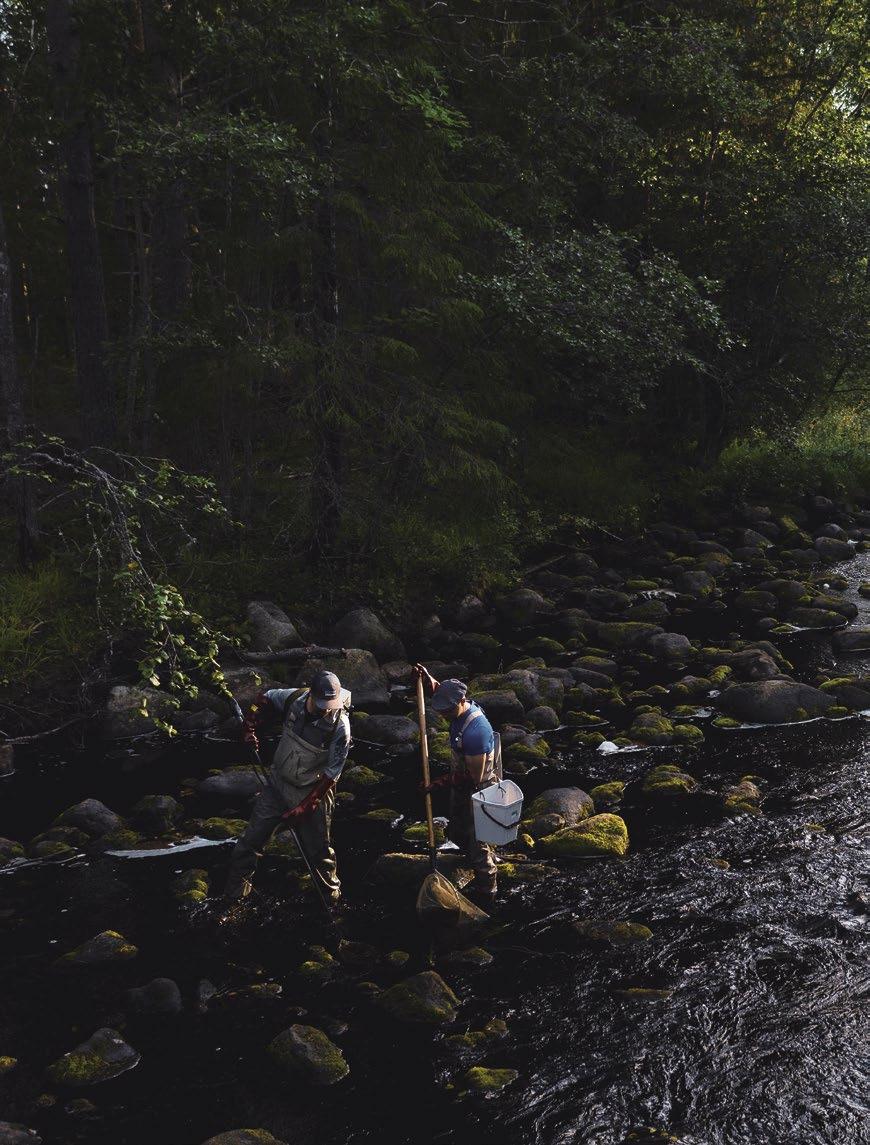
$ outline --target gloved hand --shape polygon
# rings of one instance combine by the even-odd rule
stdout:
[[[259,751],[259,742],[256,729],[270,713],[270,703],[265,692],[260,692],[250,706],[242,724],[242,738],[243,742],[251,745],[255,751]]]
[[[438,681],[434,679],[424,665],[417,663],[412,668],[414,679],[422,678],[425,691],[431,696],[438,685]]]
[[[254,726],[247,721],[243,725],[242,738],[243,742],[252,746],[255,751],[259,751],[259,741]]]
[[[297,806],[283,813],[282,818],[291,827],[296,825],[300,820],[316,811],[323,797],[333,786],[333,781],[325,776]]]
[[[430,793],[434,790],[445,787],[460,789],[473,786],[473,782],[468,772],[450,771],[426,785],[422,783],[418,785],[420,790],[424,793]]]

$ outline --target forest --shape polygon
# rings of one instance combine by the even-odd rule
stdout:
[[[7,681],[32,683],[96,656],[110,633],[201,616],[201,648],[234,631],[243,599],[271,594],[318,618],[360,601],[406,619],[464,591],[504,585],[527,548],[565,530],[635,529],[673,506],[700,512],[719,501],[867,487],[867,12],[859,0],[710,0],[688,4],[547,0],[343,3],[339,0],[245,0],[232,4],[147,0],[4,0],[1,7],[0,367],[6,435],[0,645]]]

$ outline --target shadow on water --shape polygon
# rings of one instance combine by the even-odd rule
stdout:
[[[485,944],[496,957],[490,966],[465,974],[443,971],[464,1001],[454,1033],[503,1017],[510,1031],[481,1060],[518,1071],[519,1079],[494,1100],[460,1099],[450,1085],[468,1064],[445,1053],[443,1034],[386,1023],[359,982],[368,978],[383,986],[428,963],[428,949],[415,923],[412,892],[373,887],[365,876],[378,853],[402,847],[399,827],[360,822],[358,803],[337,814],[336,841],[351,910],[343,926],[349,937],[412,956],[402,972],[378,966],[319,986],[298,976],[308,945],[329,940],[315,902],[294,892],[285,860],[266,861],[258,877],[259,893],[232,926],[220,927],[207,909],[184,914],[169,895],[169,879],[181,868],[208,866],[218,884],[228,855],[225,848],[133,862],[104,859],[63,866],[40,865],[0,879],[0,1053],[14,1054],[22,1064],[0,1081],[0,1115],[38,1127],[47,1145],[198,1145],[213,1133],[241,1126],[264,1126],[293,1145],[398,1145],[441,1142],[475,1145],[619,1145],[633,1127],[658,1126],[691,1145],[777,1145],[870,1142],[870,971],[867,905],[870,901],[870,754],[867,721],[854,719],[738,733],[711,733],[690,766],[704,789],[684,813],[653,811],[638,798],[636,780],[661,753],[563,756],[523,781],[528,797],[551,785],[628,779],[624,809],[633,845],[624,862],[563,863],[548,880],[505,892],[497,930]],[[180,780],[236,758],[234,747],[181,745],[149,761],[91,754],[64,762],[32,757],[0,791],[0,832],[27,838],[75,799],[95,794],[123,813],[144,792],[177,791]],[[66,1111],[72,1090],[42,1109],[46,1065],[103,1025],[115,1026],[143,1056],[138,1068],[110,1083],[83,1091],[95,1108],[75,1115]],[[349,1078],[328,1091],[280,1076],[263,1050],[274,1035],[296,1020],[331,1030],[352,1068]],[[50,968],[54,957],[104,928],[119,929],[141,949],[133,963],[72,976]],[[602,950],[580,946],[569,923],[579,917],[631,919],[652,927],[650,943]],[[159,976],[176,979],[184,997],[183,1014],[161,1018],[129,1015],[124,990]],[[376,801],[419,817],[414,760],[357,753],[392,776]],[[715,793],[747,772],[763,778],[766,814],[723,819]],[[232,996],[233,988],[268,982],[282,985],[281,997]],[[831,659],[829,646],[806,644],[795,656]],[[211,981],[218,995],[197,1008],[201,980]]]

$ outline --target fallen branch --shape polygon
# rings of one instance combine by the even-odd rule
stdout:
[[[248,652],[240,651],[236,654],[244,661],[252,664],[281,661],[286,662],[294,662],[303,661],[309,658],[329,658],[346,656],[347,650],[343,648],[334,648],[315,645],[307,645],[300,647],[275,651],[259,652]]]
[[[20,745],[51,737],[73,725],[86,721],[94,717],[90,714],[81,714],[51,729],[30,735],[15,737],[7,737],[6,733],[0,730],[0,736],[2,736],[2,744]]]

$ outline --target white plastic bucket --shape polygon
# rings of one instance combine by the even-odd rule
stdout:
[[[502,780],[480,791],[472,794],[472,801],[475,835],[478,842],[500,845],[516,840],[523,807],[523,792],[512,780]]]

